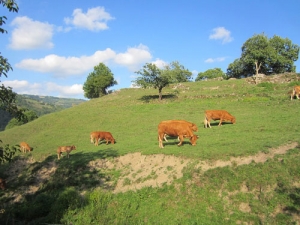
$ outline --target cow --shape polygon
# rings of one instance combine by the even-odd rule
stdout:
[[[236,120],[237,119],[226,111],[224,110],[206,110],[205,113],[205,117],[204,124],[206,129],[208,124],[209,128],[211,128],[210,124],[210,120],[220,120],[218,126],[222,126],[222,122],[225,121],[229,121],[233,124],[235,124]]]
[[[28,151],[29,152],[33,150],[34,149],[30,147],[28,143],[24,142],[21,142],[20,145],[20,150],[24,153],[26,153]]]
[[[90,138],[91,144],[92,142],[95,146],[99,146],[98,145],[101,140],[106,140],[106,144],[107,146],[108,142],[112,142],[110,143],[113,144],[115,143],[115,140],[110,132],[102,131],[95,131],[90,133]]]
[[[67,158],[69,158],[69,155],[72,150],[76,150],[76,146],[74,145],[70,146],[62,146],[58,147],[57,152],[58,159],[60,159],[61,154],[64,152],[68,153],[67,154]]]
[[[0,178],[0,188],[3,190],[7,189],[6,188],[6,181],[4,179]]]
[[[300,86],[294,86],[292,92],[291,97],[290,95],[291,101],[296,95],[297,99],[299,99],[300,93]]]
[[[197,128],[196,124],[189,122],[185,120],[169,120],[165,121],[161,121],[165,123],[171,123],[169,122],[175,121],[189,124],[189,125],[192,130],[193,131],[197,132],[198,130],[198,126]],[[164,135],[164,139],[167,143],[168,141],[166,138],[167,134]],[[178,139],[180,142],[179,136]]]
[[[169,136],[179,137],[180,143],[179,141],[178,146],[181,146],[184,138],[189,138],[192,145],[195,146],[197,141],[198,137],[197,135],[193,134],[192,128],[190,126],[189,122],[185,122],[174,120],[170,121],[163,121],[159,123],[158,128],[158,132],[159,146],[160,148],[164,148],[162,142],[164,138],[165,134]]]

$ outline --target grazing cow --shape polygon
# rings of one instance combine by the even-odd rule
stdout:
[[[7,189],[6,188],[6,181],[4,179],[0,178],[0,188],[3,190]]]
[[[189,125],[192,130],[193,131],[197,132],[198,130],[198,126],[197,128],[196,124],[183,120],[166,120],[168,121],[163,121],[161,122],[168,123],[172,123],[172,121],[175,121],[189,124]],[[166,138],[167,134],[164,135],[164,139],[167,143],[168,141]],[[180,142],[179,136],[178,139]]]
[[[61,154],[64,152],[68,153],[67,154],[67,158],[69,158],[69,155],[72,150],[76,150],[76,146],[72,145],[73,146],[62,146],[58,147],[57,152],[58,159],[60,159]]]
[[[96,145],[94,146],[98,146],[99,142],[102,140],[106,140],[106,144],[107,146],[108,142],[112,142],[110,143],[113,144],[115,143],[115,140],[110,132],[100,131],[93,131],[95,132],[91,132],[90,137],[91,144],[92,143]]]
[[[189,138],[191,143],[193,146],[196,145],[196,142],[198,138],[198,136],[194,134],[193,133],[191,128],[189,122],[185,122],[173,120],[174,121],[163,121],[159,123],[158,128],[158,132],[159,146],[160,148],[164,148],[162,142],[164,138],[165,134],[169,136],[173,136],[177,137],[178,136],[180,141],[178,145],[179,146],[181,146],[184,138]]]
[[[292,93],[290,97],[291,97],[291,101],[296,95],[297,99],[299,99],[300,93],[300,86],[297,86],[293,87]]]
[[[208,124],[209,128],[211,128],[210,124],[210,120],[220,120],[219,125],[217,126],[222,126],[222,122],[225,121],[230,121],[233,125],[236,121],[235,117],[228,113],[227,111],[223,110],[206,110],[205,113],[205,119],[204,124],[206,129]]]
[[[20,150],[24,153],[26,153],[28,150],[28,152],[32,151],[33,147],[32,149],[26,142],[21,142],[20,145]]]

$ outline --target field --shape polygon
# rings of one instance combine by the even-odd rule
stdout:
[[[163,89],[163,101],[158,101],[158,91],[154,89],[122,89],[99,99],[94,99],[65,110],[45,115],[32,122],[0,133],[0,138],[4,144],[16,145],[24,140],[34,148],[32,152],[26,154],[18,153],[12,163],[0,167],[0,177],[6,178],[8,188],[4,191],[0,191],[0,224],[75,224],[296,224],[300,222],[300,165],[299,138],[300,122],[299,118],[300,100],[295,99],[291,101],[288,93],[295,84],[300,85],[299,74],[284,74],[267,78],[257,85],[250,83],[248,79],[221,81],[214,80],[176,84]],[[169,137],[162,150],[158,147],[157,126],[161,120],[182,119],[197,124],[199,138],[196,146],[190,146],[188,138],[180,148],[177,139]],[[204,129],[203,123],[205,109],[224,109],[236,117],[236,124],[226,123],[218,127],[218,121],[212,121],[212,129]],[[116,144],[94,146],[89,141],[89,132],[97,130],[110,131],[116,140]],[[75,144],[77,148],[68,158],[57,159],[56,150],[58,146]]]

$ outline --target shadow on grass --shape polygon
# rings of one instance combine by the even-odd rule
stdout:
[[[147,103],[153,100],[157,100],[159,99],[159,95],[147,95],[142,97],[138,100],[144,101],[143,102]],[[169,99],[174,100],[178,98],[175,94],[168,94],[166,95],[162,95],[162,99]]]
[[[65,212],[71,208],[79,208],[84,206],[84,202],[80,193],[93,190],[96,188],[103,190],[112,190],[114,187],[114,181],[116,178],[113,173],[106,170],[105,160],[109,158],[114,158],[119,156],[118,151],[112,148],[104,150],[99,150],[94,152],[72,151],[68,159],[65,154],[59,161],[55,154],[47,157],[44,161],[24,164],[21,165],[22,169],[18,170],[14,177],[10,177],[5,193],[0,193],[0,209],[3,213],[0,214],[0,224],[31,224],[54,223],[59,223]],[[98,160],[91,166],[90,161]],[[15,201],[17,196],[19,196],[19,200]]]

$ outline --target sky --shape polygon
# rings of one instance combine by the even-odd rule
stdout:
[[[195,80],[199,72],[204,72],[209,69],[220,68],[226,73],[229,64],[241,56],[241,47],[247,40],[255,35],[263,33],[271,39],[274,35],[290,39],[292,43],[300,46],[300,0],[162,0],[73,0],[69,1],[53,0],[16,0],[19,7],[18,13],[9,12],[6,8],[0,6],[0,15],[8,17],[2,28],[8,30],[7,34],[0,34],[0,54],[6,58],[14,69],[0,79],[1,83],[12,88],[17,94],[24,94],[85,99],[82,87],[89,75],[99,63],[104,63],[111,71],[118,84],[109,89],[114,90],[133,87],[133,82],[139,75],[135,72],[140,70],[146,63],[154,63],[160,67],[171,62],[177,61],[192,73]],[[296,72],[300,72],[300,61],[296,60]]]

